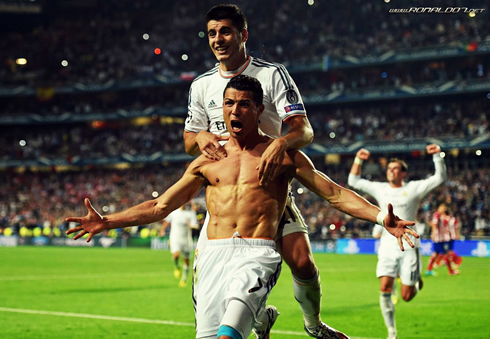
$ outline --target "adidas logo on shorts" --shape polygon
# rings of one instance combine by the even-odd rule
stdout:
[[[216,102],[215,104],[214,100],[210,100],[212,101],[208,104],[208,108],[212,108],[217,107]]]

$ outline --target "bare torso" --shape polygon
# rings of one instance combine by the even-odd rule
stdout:
[[[207,180],[209,184],[206,188],[206,198],[208,211],[210,215],[210,221],[208,225],[208,238],[212,239],[232,237],[237,231],[241,237],[268,238],[273,239],[277,231],[277,227],[284,210],[288,189],[288,178],[283,174],[275,181],[264,186],[259,186],[258,172],[257,168],[263,151],[269,145],[265,143],[259,144],[253,149],[245,151],[232,147],[229,142],[226,146],[228,156],[220,161],[204,160],[198,170]]]

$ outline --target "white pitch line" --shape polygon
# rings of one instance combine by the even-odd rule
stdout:
[[[0,307],[0,311],[7,312],[30,314],[58,316],[70,317],[95,319],[110,320],[119,321],[134,322],[155,324],[170,325],[179,326],[194,327],[195,323],[177,322],[173,321],[159,320],[136,318],[120,317],[100,315],[91,314],[75,313],[64,312],[48,311],[39,310],[21,309],[12,308]],[[272,330],[272,333],[283,334],[295,335],[300,336],[306,336],[304,333],[291,331],[286,331]]]
[[[21,313],[34,314],[46,315],[61,316],[69,317],[86,318],[96,319],[111,320],[132,322],[136,322],[158,324],[168,325],[185,326],[193,327],[196,325],[193,323],[178,322],[172,321],[158,320],[135,318],[120,317],[90,314],[76,313],[60,312],[52,311],[34,310],[24,309],[8,308],[0,307],[0,311],[9,312]]]
[[[0,312],[10,312],[15,313],[36,314],[41,315],[62,316],[67,317],[86,318],[95,319],[110,320],[132,322],[146,323],[155,324],[167,325],[180,326],[193,327],[196,325],[193,323],[180,322],[172,321],[160,320],[148,319],[136,318],[120,317],[100,315],[76,313],[36,310],[23,309],[0,307]],[[270,331],[275,334],[280,334],[306,337],[307,335],[302,332],[288,331],[274,330]],[[352,339],[374,339],[372,338],[349,337]]]
[[[41,280],[49,280],[72,279],[92,279],[97,278],[120,277],[155,277],[159,276],[170,275],[170,273],[166,272],[147,272],[143,273],[137,273],[103,274],[88,274],[66,275],[36,275],[16,276],[12,276],[0,277],[0,281],[18,281]]]

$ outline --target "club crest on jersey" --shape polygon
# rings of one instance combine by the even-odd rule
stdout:
[[[299,99],[299,97],[297,93],[293,90],[288,90],[286,94],[286,97],[289,103],[293,104],[298,103]]]
[[[210,100],[212,101],[208,104],[208,108],[213,108],[217,107],[217,106],[214,100]]]
[[[287,106],[285,107],[285,111],[289,113],[289,112],[305,110],[304,109],[302,104],[292,104],[294,105]]]

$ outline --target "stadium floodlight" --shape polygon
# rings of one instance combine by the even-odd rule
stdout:
[[[21,65],[26,65],[27,63],[27,59],[23,58],[20,58],[16,59],[16,64]]]

